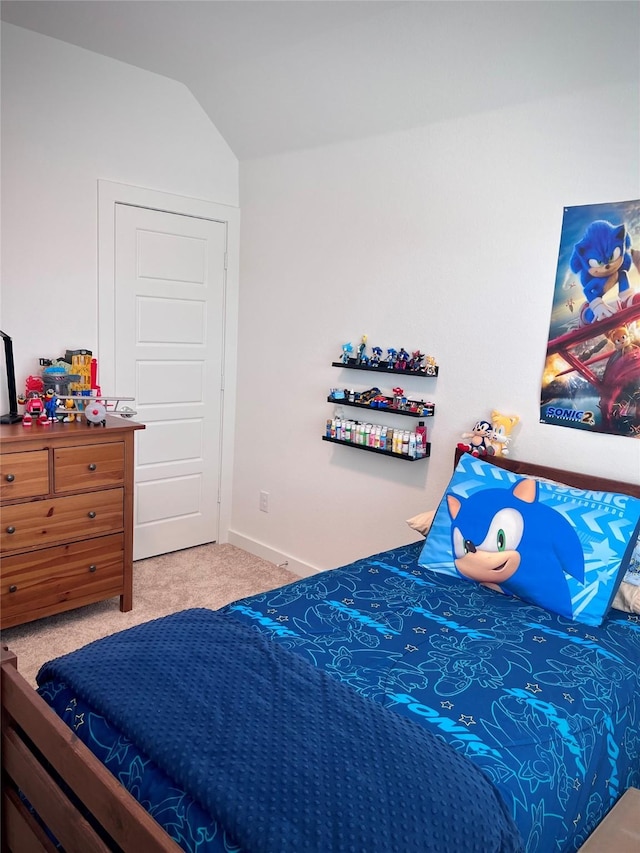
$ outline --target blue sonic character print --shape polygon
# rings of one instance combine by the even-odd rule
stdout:
[[[456,578],[461,582],[476,582],[506,595],[515,596],[571,620],[589,625],[599,625],[605,617],[619,585],[631,563],[633,549],[640,531],[640,499],[621,493],[579,489],[558,483],[515,474],[469,453],[463,453],[436,512],[418,562],[424,568]]]
[[[541,385],[540,422],[592,431],[636,437],[640,436],[640,200],[565,208],[564,213],[546,359]]]
[[[628,276],[632,261],[630,237],[624,224],[614,225],[605,220],[596,220],[588,226],[581,240],[575,244],[570,263],[572,271],[578,274],[587,303],[581,308],[581,322],[585,324],[613,316],[617,311],[631,304],[633,292],[629,285]],[[618,303],[609,303],[604,301],[604,295],[617,286]]]
[[[570,591],[565,578],[565,571],[579,582],[584,583],[584,557],[576,532],[563,516],[538,500],[538,483],[532,479],[523,479],[507,492],[503,489],[487,489],[463,500],[452,494],[447,495],[447,503],[452,522],[451,533],[455,567],[461,575],[503,592],[524,597],[534,584],[537,590],[536,602],[547,609],[571,618],[573,614]]]

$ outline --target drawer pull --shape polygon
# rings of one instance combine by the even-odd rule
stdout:
[[[93,471],[94,471],[97,469],[97,465],[94,463],[90,463],[88,466],[88,470]]]
[[[89,566],[89,572],[94,573],[97,571],[97,565],[93,564]]]
[[[15,593],[17,590],[17,586],[15,585],[11,585],[9,588],[9,592],[11,593]]]
[[[7,482],[14,482],[15,478],[15,475],[10,473],[8,474],[7,474],[5,478]]]
[[[96,516],[96,512],[94,511],[90,511],[88,512],[88,516],[90,519],[94,519]]]
[[[7,534],[11,535],[11,534],[15,533],[15,528],[14,526],[10,526],[6,528],[6,530]]]

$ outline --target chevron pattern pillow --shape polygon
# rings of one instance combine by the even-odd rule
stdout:
[[[431,570],[474,581],[519,598],[576,621],[591,625],[601,625],[628,567],[640,527],[640,500],[621,493],[584,490],[561,484],[514,474],[466,453],[461,458],[438,508],[419,560],[420,565]]]

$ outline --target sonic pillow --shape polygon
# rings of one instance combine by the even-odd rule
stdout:
[[[425,568],[482,583],[574,620],[590,625],[600,625],[607,612],[628,566],[640,524],[640,500],[624,494],[577,489],[565,485],[514,474],[468,454],[463,454],[437,511],[418,562]]]

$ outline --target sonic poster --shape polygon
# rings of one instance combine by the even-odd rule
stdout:
[[[546,360],[541,387],[540,422],[596,432],[640,438],[640,200],[624,202],[567,207],[564,211]]]

